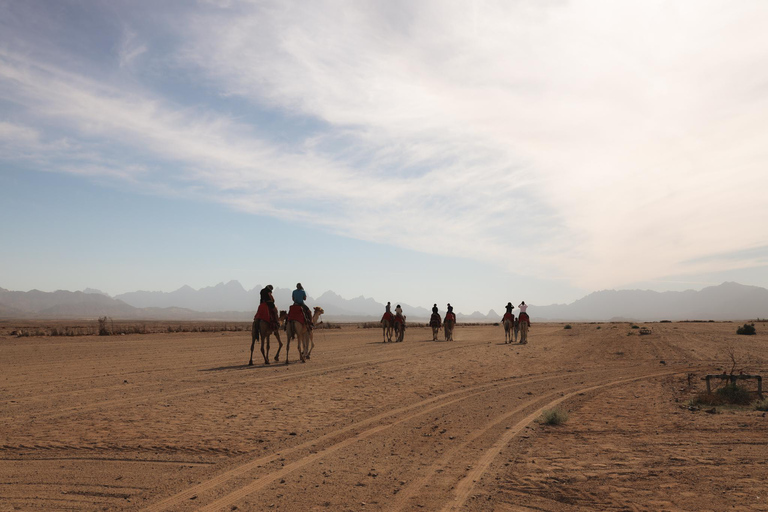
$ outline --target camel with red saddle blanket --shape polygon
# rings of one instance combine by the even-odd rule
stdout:
[[[276,323],[270,319],[268,307],[267,303],[261,303],[253,320],[252,329],[252,341],[250,355],[249,365],[253,365],[253,354],[256,340],[261,340],[261,352],[266,365],[270,365],[269,356],[270,345],[269,340],[272,334],[274,334],[279,344],[278,350],[275,356],[274,360],[279,362],[279,357],[282,346],[282,342],[279,335],[279,324],[287,317],[285,309],[279,312],[278,322]]]
[[[445,314],[445,318],[443,323],[444,325],[444,329],[445,341],[453,341],[453,332],[456,322],[456,318],[454,313],[450,312]]]
[[[390,312],[386,312],[383,316],[380,322],[381,322],[383,330],[383,342],[392,342],[392,340],[394,329],[394,315]]]
[[[286,354],[286,364],[289,363],[289,354],[290,342],[292,338],[296,337],[300,360],[302,363],[309,359],[314,346],[313,337],[313,330],[306,325],[306,318],[303,310],[300,305],[293,304],[289,309],[288,315],[286,319],[286,335],[287,339]],[[325,311],[320,307],[313,307],[314,313],[311,321],[313,325],[317,325],[320,317]]]

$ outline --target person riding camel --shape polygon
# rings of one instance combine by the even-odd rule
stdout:
[[[511,302],[507,302],[509,303],[505,306],[506,312],[502,319],[502,321],[506,321],[508,319],[513,322],[514,322],[515,319],[513,314],[512,313],[513,308],[514,310],[514,306],[512,306]]]
[[[430,321],[430,326],[439,328],[441,325],[441,320],[440,316],[438,312],[438,309],[436,304],[434,304],[432,308],[432,313]]]
[[[456,321],[456,317],[454,313],[453,312],[453,308],[449,302],[447,305],[447,312],[445,318],[447,321],[450,317],[452,319],[455,324]]]
[[[303,302],[307,299],[307,295],[301,283],[297,283],[296,288],[292,293],[292,297],[294,304],[300,306],[304,314],[305,319],[307,328],[311,330],[314,327],[312,323],[312,318],[311,313],[308,306]]]
[[[391,303],[389,302],[388,301],[385,307],[385,312],[383,316],[382,317],[381,322],[387,321],[387,320],[391,321],[393,320],[393,316],[391,312]]]
[[[272,294],[273,286],[270,284],[260,290],[260,304],[266,303],[269,313],[270,322],[273,328],[278,328],[278,314],[274,299]]]
[[[522,301],[520,305],[518,306],[520,310],[521,313],[526,313],[527,307],[528,307],[525,303],[525,301]]]

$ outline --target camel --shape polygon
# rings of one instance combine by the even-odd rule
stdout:
[[[383,330],[383,341],[384,343],[388,342],[392,342],[392,339],[394,327],[394,323],[392,318],[386,319],[382,318],[381,322]]]
[[[394,326],[395,342],[402,342],[404,338],[405,326],[405,317],[403,317],[403,322],[394,322]]]
[[[297,339],[297,347],[299,352],[300,362],[304,363],[311,349],[310,344],[311,342],[313,347],[313,340],[312,331],[299,321],[286,319],[286,335],[287,339],[286,352],[286,359],[285,364],[289,364],[289,351],[291,339],[295,336]],[[314,314],[312,320],[312,324],[317,324],[319,318],[325,311],[320,307],[314,307]]]
[[[430,320],[430,325],[432,329],[433,339],[432,341],[437,341],[437,337],[441,324],[440,316],[434,312]]]
[[[252,341],[250,355],[249,366],[253,366],[253,354],[256,340],[261,339],[261,351],[266,365],[270,365],[269,356],[270,344],[269,339],[272,334],[276,336],[279,346],[278,350],[275,356],[274,360],[279,362],[279,355],[283,345],[279,335],[279,328],[272,328],[268,322],[254,318],[252,326]],[[281,323],[287,315],[285,310],[281,310],[279,313],[278,323]],[[265,342],[266,344],[266,352],[265,349]]]
[[[524,318],[521,313],[519,320],[520,336],[520,344],[527,344],[528,342],[527,338],[528,334],[528,331],[530,327],[530,319],[526,313]]]
[[[444,320],[444,327],[445,341],[453,341],[453,331],[455,324],[455,318],[451,315],[446,315],[446,317]]]
[[[503,321],[503,325],[505,333],[505,344],[512,342],[513,335],[515,322],[514,319],[507,317]]]
[[[305,359],[310,359],[311,352],[314,347],[314,343],[313,338],[314,329],[309,331],[309,347],[305,357]],[[324,314],[324,310],[321,308],[316,308],[316,310],[319,309],[319,312],[316,311],[316,317],[317,318],[313,317],[313,325],[317,326],[323,323],[317,321],[320,315]]]

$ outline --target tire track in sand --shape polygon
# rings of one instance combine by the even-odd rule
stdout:
[[[510,428],[487,450],[483,454],[469,472],[456,486],[452,502],[445,504],[441,511],[445,512],[458,510],[466,501],[475,485],[487,470],[496,456],[503,450],[505,446],[527,426],[539,417],[545,409],[553,407],[579,394],[594,391],[608,387],[666,375],[671,375],[680,372],[671,370],[631,378],[627,378],[575,390],[540,407]]]
[[[218,510],[234,503],[252,493],[261,489],[287,474],[358,441],[364,439],[393,426],[457,402],[480,395],[490,389],[502,389],[519,385],[560,378],[559,374],[543,376],[520,377],[512,378],[514,382],[495,381],[452,391],[431,397],[410,405],[384,412],[362,421],[352,424],[291,448],[250,461],[147,507],[143,509],[147,512],[157,512],[171,508],[185,502],[194,496],[215,488],[252,470],[298,451],[309,449],[323,442],[363,429],[362,431],[335,442],[326,448],[299,459],[275,472],[269,473],[207,505],[197,510]],[[375,425],[376,423],[401,414],[405,416],[385,424]]]

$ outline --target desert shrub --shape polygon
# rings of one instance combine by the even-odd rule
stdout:
[[[105,316],[98,318],[98,326],[99,324],[98,333],[101,336],[107,336],[111,334],[111,329],[109,329],[108,323],[110,319]]]
[[[715,392],[722,397],[725,403],[739,405],[749,405],[752,401],[751,393],[744,387],[736,385],[726,385]]]
[[[699,393],[690,401],[690,405],[696,406],[697,405],[715,406],[724,405],[748,405],[753,401],[752,396],[746,388],[737,385],[729,384],[711,393],[703,392]]]
[[[596,329],[596,330],[600,330],[601,328],[601,326],[597,326]]]
[[[757,402],[756,402],[754,406],[756,410],[761,411],[768,411],[768,398],[766,398]]]
[[[632,325],[631,328],[634,329],[639,329],[639,326],[637,325]]]
[[[660,323],[671,323],[671,321],[669,320],[661,320]]]
[[[572,326],[570,324],[566,324],[564,327],[564,329],[572,329]]]
[[[555,409],[546,410],[542,413],[541,420],[540,418],[541,423],[549,425],[559,425],[563,424],[568,421],[569,417],[568,412],[560,408],[553,408]]]
[[[754,324],[746,324],[746,323],[742,326],[737,328],[737,334],[742,335],[753,335],[757,334],[755,329]]]

